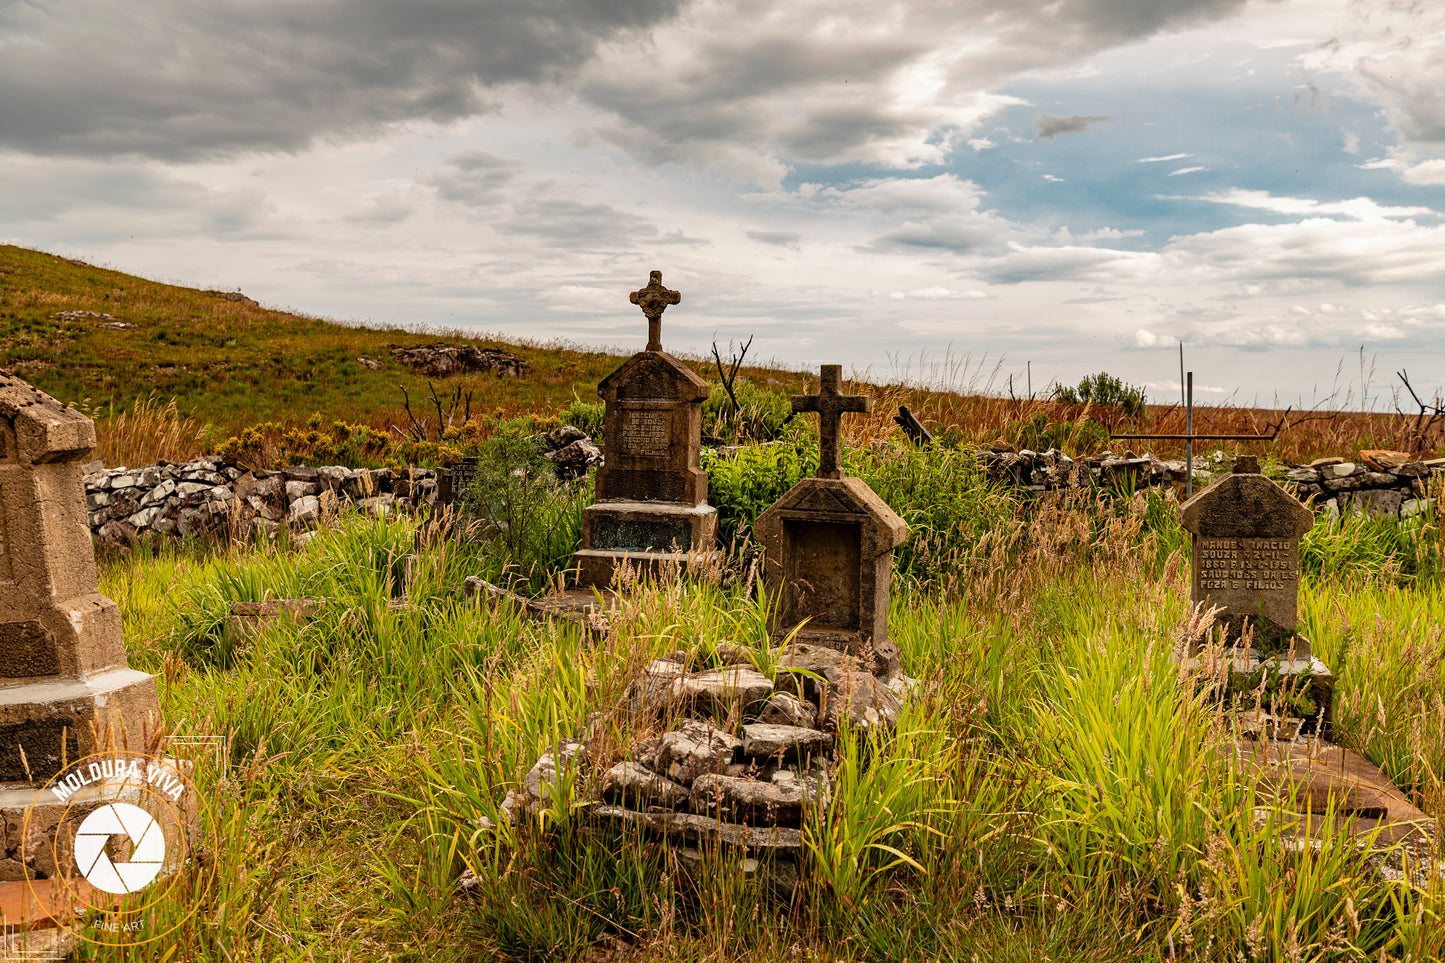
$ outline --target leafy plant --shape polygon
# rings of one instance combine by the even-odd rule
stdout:
[[[486,575],[491,579],[517,585],[524,591],[535,594],[544,591],[580,546],[582,511],[591,500],[591,486],[584,478],[573,484],[560,484],[551,464],[542,458],[539,449],[528,437],[505,433],[489,440],[480,447],[476,475],[458,505],[463,518],[476,519],[476,532],[485,546]]]
[[[1116,412],[1129,420],[1137,419],[1146,413],[1145,390],[1132,386],[1105,371],[1083,378],[1076,388],[1061,386],[1055,389],[1054,396],[1056,400],[1066,404],[1084,404],[1096,409]]]
[[[750,381],[739,381],[732,386],[739,406],[735,409],[730,398],[720,385],[713,384],[711,393],[703,404],[703,432],[733,444],[773,441],[781,438],[785,427],[794,421],[789,394],[781,389],[763,385]]]

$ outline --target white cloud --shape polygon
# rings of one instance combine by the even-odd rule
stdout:
[[[1150,163],[1165,162],[1186,159],[1194,156],[1194,153],[1176,153],[1170,155],[1146,157],[1138,159],[1137,163]]]
[[[891,292],[888,296],[890,300],[903,300],[907,299],[922,300],[957,300],[984,299],[988,297],[987,293],[977,290],[957,291],[941,285],[936,285],[912,290],[907,292],[899,291]]]
[[[1353,80],[1361,90],[1383,106],[1389,119],[1409,145],[1445,145],[1445,99],[1439,95],[1445,87],[1445,7],[1433,1],[1377,4],[1354,4],[1330,42],[1318,45],[1301,59],[1306,68],[1341,73]]]
[[[1165,260],[1180,269],[1233,280],[1289,280],[1297,284],[1307,279],[1347,285],[1373,285],[1415,283],[1445,283],[1445,226],[1423,227],[1412,221],[1395,221],[1378,218],[1355,221],[1312,216],[1298,222],[1272,225],[1248,224],[1174,239],[1160,252]]]
[[[1273,195],[1266,191],[1233,189],[1226,191],[1192,197],[1166,196],[1165,199],[1197,200],[1269,211],[1280,214],[1321,216],[1326,215],[1338,215],[1359,220],[1370,220],[1430,216],[1436,213],[1432,208],[1423,206],[1409,206],[1401,207],[1383,206],[1368,197],[1360,197],[1338,202],[1323,202],[1311,199]]]
[[[1167,176],[1177,176],[1210,170],[1204,166],[1192,166],[1174,170]]]

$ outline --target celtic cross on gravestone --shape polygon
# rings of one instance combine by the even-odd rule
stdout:
[[[649,323],[649,335],[645,351],[658,352],[662,350],[660,337],[662,314],[669,305],[679,304],[681,299],[680,292],[665,288],[661,282],[661,271],[654,270],[650,272],[649,284],[644,288],[631,292],[629,296],[630,302],[640,307]]]

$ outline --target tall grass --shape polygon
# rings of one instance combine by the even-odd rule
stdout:
[[[117,412],[114,401],[109,402],[104,409],[78,406],[96,422],[97,446],[94,454],[108,466],[140,467],[154,464],[161,460],[186,461],[203,451],[211,439],[205,425],[194,418],[181,415],[175,397],[162,402],[153,391],[148,397],[135,399],[129,409],[123,407]]]
[[[921,681],[891,739],[843,735],[831,811],[810,824],[800,890],[780,896],[747,880],[735,854],[684,849],[580,818],[603,767],[662,723],[631,716],[623,693],[646,661],[678,648],[706,654],[725,642],[743,647],[763,672],[773,672],[766,597],[746,572],[719,584],[645,581],[623,587],[604,638],[463,600],[462,580],[494,564],[485,543],[418,537],[416,521],[345,515],[306,543],[182,544],[104,556],[102,589],[119,600],[134,665],[160,674],[163,703],[179,733],[220,736],[223,750],[197,772],[218,840],[212,889],[198,912],[179,897],[157,910],[183,922],[171,943],[125,957],[218,960],[325,959],[817,959],[1332,959],[1440,956],[1440,892],[1385,883],[1333,819],[1310,824],[1257,793],[1251,775],[1231,763],[1232,725],[1170,661],[1187,603],[1185,544],[1170,495],[1104,496],[1078,504],[1017,501],[985,485],[964,457],[872,448],[848,456],[923,534],[937,539],[934,576],[896,579],[889,622],[907,672]],[[1383,766],[1429,810],[1439,811],[1445,735],[1441,581],[1431,568],[1381,564],[1371,551],[1346,549],[1303,581],[1302,626],[1336,674],[1340,738]],[[539,816],[510,827],[499,806],[543,750],[589,730],[589,751]],[[226,636],[230,602],[301,596],[322,600],[314,618],[280,622],[245,641]],[[1341,526],[1320,525],[1312,552],[1356,544]],[[453,885],[468,870],[476,883],[458,897]],[[1402,551],[1424,529],[1400,528]],[[1317,846],[1289,842],[1307,831]]]

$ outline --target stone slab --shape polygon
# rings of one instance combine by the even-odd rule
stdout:
[[[617,575],[625,566],[639,578],[664,579],[683,574],[693,577],[711,579],[716,577],[720,555],[715,551],[691,552],[638,552],[615,550],[599,550],[583,548],[573,556],[577,587],[609,589],[615,586]]]
[[[1388,845],[1409,841],[1428,842],[1436,830],[1436,821],[1411,803],[1377,766],[1350,750],[1318,740],[1299,740],[1288,742],[1240,740],[1239,755],[1260,777],[1262,790],[1303,813],[1321,815],[1333,808],[1338,819],[1354,819],[1354,833],[1363,837],[1379,829],[1379,844]]]
[[[717,519],[716,509],[706,504],[694,505],[636,501],[595,502],[584,510],[583,521],[585,544],[592,550],[636,552],[678,552],[711,550],[715,538]]]
[[[593,817],[604,821],[637,826],[656,834],[700,844],[720,844],[748,852],[772,853],[797,857],[803,850],[802,830],[786,827],[752,827],[726,822],[707,816],[688,813],[662,812],[642,813],[616,806],[599,806],[592,811]]]
[[[135,670],[120,667],[84,679],[31,684],[0,689],[0,782],[45,782],[62,770],[62,759],[72,761],[105,748],[96,742],[94,733],[98,732],[103,740],[108,732],[117,746],[143,747],[148,725],[152,731],[160,727],[155,677]]]
[[[743,753],[747,758],[791,760],[820,756],[833,750],[834,735],[814,729],[787,725],[758,723],[742,726]]]

